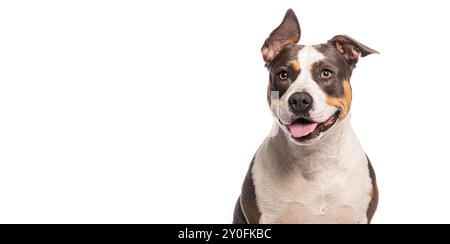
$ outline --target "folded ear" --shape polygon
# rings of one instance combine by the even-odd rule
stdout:
[[[327,42],[332,44],[337,50],[341,54],[342,54],[345,59],[352,69],[354,68],[358,60],[359,56],[364,57],[371,54],[378,53],[377,51],[366,46],[348,36],[344,35],[337,35]]]
[[[292,9],[288,9],[282,22],[276,29],[272,31],[268,38],[265,40],[264,44],[261,49],[264,61],[268,63],[273,60],[276,55],[286,46],[288,45],[297,43],[299,41],[301,33],[300,27],[296,15]]]

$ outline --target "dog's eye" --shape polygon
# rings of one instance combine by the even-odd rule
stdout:
[[[289,75],[287,71],[283,70],[278,73],[278,78],[283,81],[287,80],[289,77]]]
[[[327,79],[332,77],[333,76],[333,72],[332,71],[328,69],[325,69],[321,71],[320,77],[324,79]]]

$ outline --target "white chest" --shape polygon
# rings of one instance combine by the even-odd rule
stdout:
[[[284,162],[268,162],[263,160],[270,160],[270,157],[260,157],[256,156],[254,166],[252,170],[258,206],[261,213],[260,223],[366,223],[368,206],[371,199],[370,194],[372,187],[366,158],[364,153],[359,153],[350,157],[340,159],[346,162],[329,162],[325,159],[315,158],[314,167],[306,169],[301,167],[291,167],[279,170],[273,168],[273,164],[280,164]]]

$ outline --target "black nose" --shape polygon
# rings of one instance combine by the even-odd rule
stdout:
[[[309,112],[312,106],[313,100],[311,96],[307,93],[303,92],[298,92],[291,95],[288,100],[290,110],[295,114],[299,114]]]

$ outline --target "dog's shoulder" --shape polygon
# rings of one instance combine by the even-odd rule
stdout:
[[[369,223],[370,223],[374,215],[377,208],[379,195],[378,190],[375,172],[370,160],[366,155],[368,163],[369,173],[372,185],[371,198],[371,202],[370,200],[367,212],[367,218]]]
[[[252,171],[254,165],[255,157],[253,157],[242,186],[241,193],[237,203],[236,203],[233,220],[233,224],[255,224],[259,223],[260,216],[261,214],[258,207],[256,202],[256,198],[255,187],[253,178]]]

